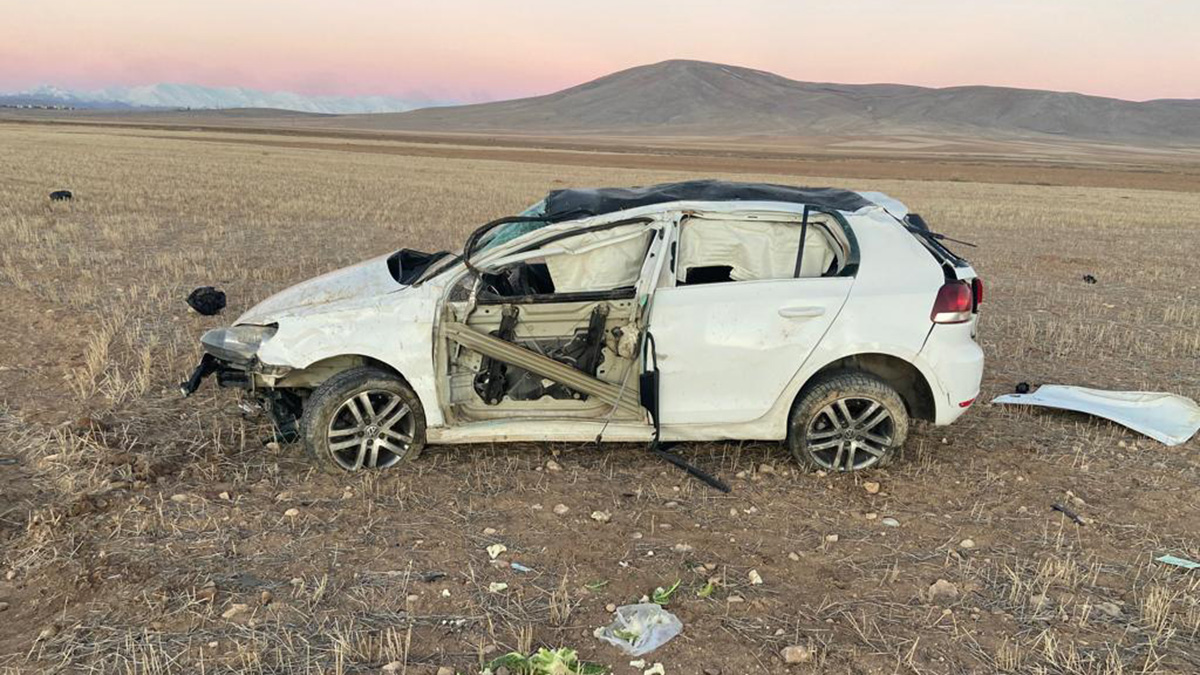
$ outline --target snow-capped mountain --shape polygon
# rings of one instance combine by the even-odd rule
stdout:
[[[288,92],[268,92],[240,87],[209,87],[196,85],[162,83],[129,87],[111,87],[94,91],[69,90],[51,86],[42,86],[11,94],[0,94],[0,105],[61,106],[83,108],[138,108],[181,109],[271,108],[313,113],[344,114],[387,112],[398,112],[449,103],[422,99],[406,99],[384,96],[309,96]]]

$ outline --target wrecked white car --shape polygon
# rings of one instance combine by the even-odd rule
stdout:
[[[802,465],[838,472],[888,463],[905,441],[911,418],[949,425],[972,404],[979,392],[984,356],[974,340],[983,287],[974,270],[900,203],[881,194],[714,181],[695,181],[631,189],[559,189],[521,215],[496,220],[475,231],[460,254],[401,251],[309,280],[267,299],[225,327],[202,336],[204,357],[183,390],[188,395],[210,374],[225,386],[245,387],[264,402],[282,433],[298,436],[317,465],[331,472],[389,468],[416,458],[425,445],[509,441],[706,441],[730,439],[784,441]]]

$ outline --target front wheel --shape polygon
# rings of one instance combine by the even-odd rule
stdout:
[[[317,466],[329,473],[355,472],[366,469],[385,469],[416,458],[424,447],[426,426],[422,408],[415,392],[400,378],[376,368],[360,367],[338,373],[320,385],[306,403],[300,425],[306,451]]]
[[[909,419],[903,400],[893,388],[875,376],[860,372],[843,372],[825,378],[809,389],[794,405],[789,422],[788,445],[795,458],[807,468],[843,472],[886,466],[902,446],[907,436]]]

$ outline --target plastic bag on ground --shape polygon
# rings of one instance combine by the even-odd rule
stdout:
[[[680,633],[683,627],[682,621],[659,605],[651,603],[643,603],[617,607],[615,620],[608,626],[596,629],[595,636],[602,640],[618,647],[628,655],[638,656],[650,653],[663,645]]]

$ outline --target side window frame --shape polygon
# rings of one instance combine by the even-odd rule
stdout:
[[[672,241],[669,252],[669,264],[671,288],[701,288],[715,285],[814,279],[827,278],[852,277],[856,276],[859,264],[859,249],[857,240],[851,227],[842,214],[836,211],[828,211],[805,205],[799,223],[798,246],[795,265],[791,276],[785,277],[739,281],[735,280],[690,284],[682,283],[679,273],[679,245],[684,224],[689,216],[685,216],[677,222],[675,227],[677,234]],[[844,263],[836,274],[813,277],[801,277],[800,275],[806,243],[812,238],[808,231],[814,228],[829,228],[825,223],[810,223],[810,214],[820,214],[833,220],[838,226],[845,237],[847,244]],[[777,221],[791,225],[796,224],[786,221]],[[831,236],[830,232],[821,236]]]
[[[636,297],[641,276],[633,285],[610,290],[544,293],[513,296],[498,295],[482,291],[477,295],[477,304],[482,305],[531,304],[560,303],[631,299]],[[609,223],[555,233],[521,247],[508,255],[515,256],[536,251],[558,241],[590,233],[599,232],[634,224],[643,224],[646,237],[645,248],[642,253],[638,267],[639,275],[644,273],[645,263],[657,239],[656,230],[652,225],[655,219],[648,217],[639,217],[619,220]]]

